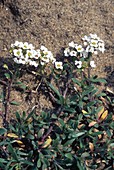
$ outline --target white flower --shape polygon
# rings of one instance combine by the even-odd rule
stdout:
[[[54,58],[53,55],[51,51],[48,51],[47,53],[47,57],[51,60],[55,59]]]
[[[41,53],[40,49],[37,49],[36,52],[38,54],[35,54],[39,57],[41,57]]]
[[[18,47],[23,48],[23,42],[19,42]]]
[[[33,50],[27,50],[26,53],[26,57],[30,58],[34,58],[35,55]]]
[[[25,56],[24,58],[20,57],[22,58],[20,59],[24,59],[27,64],[28,60],[28,56]]]
[[[50,56],[50,59],[53,64],[54,64],[56,60],[53,56],[54,55]]]
[[[78,44],[74,44],[75,49],[77,49]]]
[[[96,39],[99,40],[99,36],[98,38],[97,34],[90,34],[90,36],[92,39]]]
[[[53,64],[56,60],[53,56],[52,52],[51,51],[47,51],[49,50],[45,47],[43,46],[41,46],[40,51],[37,50],[39,56],[42,61],[40,61],[45,63],[41,64],[41,65],[45,65],[43,64],[46,63],[50,62],[50,60]]]
[[[17,41],[16,40],[14,44],[11,44],[11,46],[12,48],[17,47],[22,47],[24,45],[22,44],[24,43]]]
[[[26,53],[26,57],[31,58],[36,58],[35,55],[36,57],[37,53],[35,50],[27,50]],[[38,57],[37,56],[37,58],[38,58]]]
[[[76,56],[77,54],[77,52],[73,50],[70,52],[70,56]]]
[[[85,35],[82,39],[84,41],[90,41],[90,37],[89,37]]]
[[[13,52],[14,56],[18,57],[23,56],[22,49],[14,49]]]
[[[64,54],[67,58],[69,56],[70,50],[71,49],[67,48],[64,50]]]
[[[92,47],[88,45],[86,48],[86,52],[88,53],[89,52],[94,53],[94,47]]]
[[[76,47],[78,53],[79,52],[83,52],[84,49],[83,49],[81,45],[79,45]]]
[[[77,68],[82,68],[82,64],[78,64],[80,65],[77,65]]]
[[[23,47],[21,48],[25,49],[29,49],[29,45],[28,42],[24,42],[23,45]]]
[[[14,44],[11,44],[11,48],[14,48]]]
[[[41,61],[40,64],[43,66],[45,63]]]
[[[15,41],[14,46],[19,46],[20,42],[19,41]]]
[[[39,64],[35,61],[30,60],[29,59],[28,64],[35,67],[39,66],[37,65]]]
[[[82,61],[79,61],[75,60],[75,66],[76,64],[77,68],[81,68],[82,66]]]
[[[19,47],[23,49],[29,49],[33,50],[34,48],[35,47],[31,44],[28,44],[28,42],[24,42],[23,44],[23,42],[15,41],[15,43],[10,45],[12,46],[11,47],[15,48],[13,47]]]
[[[20,64],[26,64],[26,61],[20,58],[19,61]]]
[[[69,47],[75,48],[73,47],[75,47],[75,43],[73,41],[69,43]]]
[[[99,47],[99,52],[100,50],[103,54],[105,50],[105,48],[104,47]]]
[[[96,50],[94,50],[94,54],[97,55],[98,53],[98,51]]]
[[[18,64],[19,64],[19,59],[15,58],[13,58],[14,62]]]
[[[87,41],[84,41],[84,46],[87,46],[88,45]]]
[[[98,40],[92,39],[91,38],[90,46],[96,47],[97,49],[98,45]]]
[[[104,43],[103,41],[99,41],[98,46],[99,52],[100,50],[103,54],[105,50]]]
[[[94,53],[94,47],[90,47],[89,52]]]
[[[17,58],[12,59],[15,61],[13,62],[16,62],[18,64],[26,64],[26,61],[20,58],[19,59]]]
[[[57,59],[53,58],[52,63],[53,64],[57,61],[55,60]]]
[[[49,61],[49,56],[47,55],[43,55],[45,56],[41,56],[40,59],[44,62],[48,63]]]
[[[34,50],[35,47],[31,44],[28,44],[28,48],[32,50]]]
[[[44,46],[42,44],[40,48],[42,51],[46,51],[47,53],[48,49]]]
[[[97,67],[96,66],[94,62],[95,61],[90,61],[90,66],[93,68]]]
[[[88,54],[90,47],[90,46],[87,46],[85,50]]]
[[[36,67],[38,67],[38,63],[36,63],[35,60],[33,66]]]
[[[85,51],[85,49],[82,53],[82,56],[85,58],[89,57],[88,56],[88,52]]]
[[[61,69],[62,71],[63,67],[63,63],[61,62],[57,62],[56,60],[55,65],[56,70],[57,69]]]

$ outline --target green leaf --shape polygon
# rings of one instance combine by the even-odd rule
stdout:
[[[3,162],[1,160],[0,163],[0,167],[5,170],[6,166],[7,165],[2,164],[6,162],[1,163]]]
[[[89,87],[88,88],[88,89],[83,91],[82,93],[82,97],[84,97],[84,96],[89,94],[90,93],[95,89],[93,88],[95,87],[91,86]]]
[[[72,113],[75,113],[76,112],[74,108],[67,107],[63,109],[65,110],[64,111]]]
[[[14,170],[14,168],[17,169],[18,167],[18,163],[13,165],[9,168],[11,169],[8,168],[8,170]]]
[[[97,136],[103,134],[103,132],[99,132],[101,131],[97,132],[94,132],[90,135],[94,136]]]
[[[64,119],[59,118],[59,120],[58,118],[59,122],[62,126],[62,127],[66,125],[65,124],[63,120]]]
[[[81,85],[80,81],[74,78],[72,78],[72,81],[78,85],[81,86]]]
[[[18,81],[19,82],[15,82],[15,85],[19,85],[24,84],[22,82]]]
[[[26,121],[31,117],[33,116],[35,110],[33,110],[27,117],[25,120]]]
[[[15,82],[15,86],[20,88],[24,90],[28,87],[23,83],[19,81],[20,82]]]
[[[9,160],[6,167],[5,166],[5,170],[9,170],[13,170],[15,166],[17,162],[16,160]],[[11,166],[12,162],[14,165]],[[13,168],[13,169],[12,169],[12,168]]]
[[[28,153],[25,153],[23,150],[23,152],[18,150],[17,154],[23,156],[28,156]]]
[[[57,96],[61,97],[61,95],[57,89],[51,84],[48,84],[51,89],[57,94]]]
[[[20,103],[15,101],[11,101],[10,104],[13,105],[19,106],[20,104]]]
[[[39,158],[37,162],[37,167],[40,168],[41,166],[41,160]]]
[[[88,157],[91,155],[87,152],[83,152],[85,153],[82,153],[81,157],[83,158]]]
[[[107,83],[107,81],[106,80],[102,78],[98,78],[94,79],[95,78],[90,78],[90,81],[96,83]]]
[[[38,138],[42,137],[42,136],[44,133],[44,128],[43,128],[39,130],[38,134]]]
[[[91,92],[91,96],[95,95],[98,91],[98,89],[96,89]]]
[[[64,145],[65,146],[71,145],[74,141],[76,139],[70,139],[72,140],[68,140]]]
[[[20,121],[20,115],[17,111],[15,114],[18,121],[19,119]]]
[[[82,111],[84,103],[84,101],[83,103],[80,99],[79,103],[79,107]]]
[[[106,132],[108,136],[109,137],[113,136],[112,135],[111,131],[107,128]]]
[[[89,102],[86,106],[86,107],[90,107],[96,104],[96,100]]]
[[[33,140],[34,139],[34,135],[29,134],[25,136],[27,137],[25,138]]]
[[[8,131],[4,128],[0,128],[0,135],[2,135],[6,133]]]
[[[65,156],[66,157],[71,160],[73,159],[72,154],[70,153],[66,153]]]
[[[56,114],[52,114],[52,118],[54,119],[58,119],[57,118]]]
[[[26,90],[27,86],[23,84],[20,86],[21,89]]]
[[[74,138],[77,138],[85,134],[85,132],[81,132],[77,133],[76,132],[72,134],[73,139]]]
[[[6,73],[4,74],[7,79],[11,79],[11,78],[10,74]]]
[[[106,96],[107,96],[106,93],[100,93],[96,95],[97,97]]]
[[[7,163],[7,161],[5,159],[1,158],[0,159],[0,163]]]
[[[17,161],[18,161],[18,157],[16,153],[11,144],[8,145],[8,150],[11,154],[13,158]]]
[[[24,159],[20,160],[22,164],[23,163],[26,165],[34,166],[35,165],[31,162],[27,160],[22,160]]]

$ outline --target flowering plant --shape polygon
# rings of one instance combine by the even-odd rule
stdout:
[[[77,44],[72,41],[73,42],[69,43],[69,47],[64,50],[64,54],[67,58],[68,57],[74,58],[75,56],[75,64],[77,67],[78,68],[82,68],[86,66],[87,67],[89,63],[89,66],[93,68],[96,67],[96,66],[93,60],[91,61],[92,54],[98,54],[99,51],[103,53],[104,53],[105,48],[104,47],[104,42],[95,34],[90,34],[89,36],[85,36],[82,38],[83,42],[83,46]]]
[[[92,55],[96,55],[98,51],[104,52],[104,42],[95,34],[91,34],[88,36],[84,36],[83,41],[83,45],[78,45],[73,42],[69,43],[69,47],[64,50],[64,55],[61,61],[56,61],[56,59],[51,52],[46,47],[42,46],[37,51],[32,44],[24,43],[16,41],[15,43],[11,45],[11,51],[14,62],[20,67],[24,65],[28,67],[32,66],[33,71],[35,67],[36,73],[42,73],[39,81],[38,74],[36,74],[35,85],[32,89],[28,88],[24,88],[24,95],[35,93],[34,107],[29,108],[30,112],[20,114],[17,110],[13,121],[6,120],[10,109],[9,105],[16,104],[18,103],[10,101],[10,93],[15,87],[16,82],[14,80],[16,72],[11,71],[7,65],[4,65],[5,73],[5,80],[1,81],[6,91],[1,96],[2,101],[4,108],[4,112],[2,112],[3,122],[3,127],[0,128],[0,166],[1,170],[5,169],[10,170],[23,169],[27,170],[31,169],[38,170],[36,169],[63,170],[75,170],[73,169],[81,170],[102,168],[103,169],[109,169],[113,168],[113,158],[114,160],[113,151],[114,147],[113,132],[113,119],[114,121],[113,110],[114,101],[112,96],[114,92],[106,91],[99,92],[98,84],[106,83],[105,80],[96,76],[91,76],[90,72],[90,68],[96,66],[92,58]],[[52,109],[43,108],[41,112],[38,104],[39,100],[39,92],[43,92],[46,95],[47,101],[51,101],[52,105]],[[46,69],[50,66],[51,70],[50,74],[51,78],[46,74]],[[23,85],[18,81],[18,85]]]

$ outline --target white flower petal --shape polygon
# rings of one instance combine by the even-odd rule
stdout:
[[[62,71],[63,67],[63,63],[61,62],[57,62],[56,60],[55,65],[56,70],[57,69],[61,69]]]
[[[90,66],[93,68],[97,67],[96,66],[94,62],[95,61],[90,61]]]

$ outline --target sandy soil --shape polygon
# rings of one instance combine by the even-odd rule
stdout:
[[[22,42],[27,41],[39,48],[41,45],[45,45],[48,49],[52,51],[55,56],[58,57],[61,55],[61,49],[67,46],[70,41],[74,41],[79,43],[82,36],[87,35],[91,33],[95,33],[105,41],[106,52],[95,57],[97,68],[92,72],[106,78],[109,80],[108,86],[114,86],[114,0],[21,0],[1,0],[0,3],[0,68],[5,63],[10,60],[9,55],[10,44],[15,42],[17,40]],[[25,97],[14,90],[11,95],[12,99],[20,100],[21,106],[18,107],[19,110],[21,108],[27,110],[30,105],[25,101]],[[42,103],[45,103],[45,107],[51,108],[51,103],[46,102],[46,97],[41,95],[41,97],[39,101],[42,108]],[[25,81],[29,79],[27,75],[25,77]],[[14,111],[17,110],[14,106]],[[30,76],[30,82],[32,79]]]

